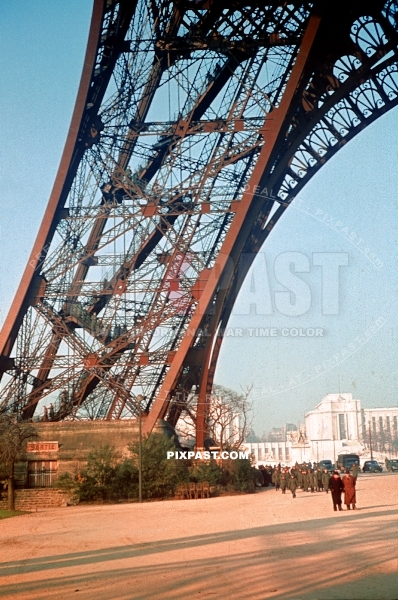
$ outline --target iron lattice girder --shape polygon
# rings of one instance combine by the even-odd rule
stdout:
[[[173,409],[173,392],[200,386],[202,396],[210,388],[224,329],[235,299],[251,261],[293,197],[329,158],[361,129],[398,102],[396,2],[374,2],[366,16],[360,2],[340,2],[314,9],[312,3],[209,2],[95,2],[83,77],[70,133],[46,215],[24,277],[1,335],[0,366],[7,373],[1,395],[1,410],[17,409],[30,418],[41,399],[55,400],[58,418],[120,418],[137,412],[136,396],[145,396],[140,409],[151,409],[146,428],[167,411],[174,423],[182,404]],[[320,15],[319,31],[301,68],[299,79],[292,83],[304,32],[314,11]],[[232,269],[218,269],[228,239]],[[258,187],[250,201],[242,192],[255,175]],[[54,394],[63,389],[68,390],[62,409]],[[240,228],[235,225],[246,201],[247,215]],[[291,94],[282,119],[279,115],[290,84]],[[243,251],[246,264],[238,265]]]

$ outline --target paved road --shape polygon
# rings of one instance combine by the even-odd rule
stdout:
[[[358,511],[333,512],[330,494],[298,492],[296,499],[269,488],[259,490],[256,494],[208,499],[120,505],[82,506],[48,510],[0,521],[0,598],[61,600],[72,598],[89,600],[142,599],[158,600],[212,598],[248,600],[274,599],[305,600],[394,600],[398,595],[397,558],[397,523],[398,474],[361,474],[358,481]]]

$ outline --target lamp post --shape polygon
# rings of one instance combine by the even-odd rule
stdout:
[[[370,453],[370,457],[372,461],[373,459],[372,443],[371,432],[371,422],[369,419],[368,423],[369,427],[369,439]]]
[[[144,398],[140,393],[137,397],[137,403],[139,414],[139,433],[138,456],[138,492],[139,492],[138,496],[139,503],[142,503],[142,421],[141,402]]]

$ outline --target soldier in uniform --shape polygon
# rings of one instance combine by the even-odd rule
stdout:
[[[308,474],[306,470],[303,470],[302,473],[302,484],[301,486],[303,491],[307,492],[308,490],[309,485],[308,482]]]
[[[313,487],[312,491],[318,491],[318,474],[316,469],[314,469],[312,473],[312,483]]]
[[[265,470],[264,470],[263,474],[265,481],[265,487],[268,487],[272,482],[272,472],[271,467],[266,466]]]
[[[322,473],[320,466],[319,468],[318,466],[316,470],[317,478],[317,491],[319,491],[321,492],[323,488]]]
[[[352,467],[352,475],[355,479],[356,480],[358,476],[359,472],[359,467],[358,463],[354,463],[354,465]]]
[[[294,475],[290,474],[289,478],[288,479],[288,487],[290,490],[292,494],[293,498],[296,498],[297,481]]]
[[[280,472],[278,468],[275,468],[272,475],[272,482],[275,486],[277,492],[278,491],[280,487]]]
[[[308,487],[310,488],[312,494],[313,492],[314,494],[314,484],[315,486],[314,477],[314,473],[312,469],[309,469],[308,473],[307,474]]]
[[[329,491],[329,478],[330,478],[328,470],[325,468],[322,474],[322,480],[323,488],[326,492],[327,494]]]
[[[287,486],[287,482],[288,474],[284,471],[283,470],[280,474],[280,488],[282,492],[282,494],[285,494],[285,491]]]
[[[297,482],[298,486],[302,488],[303,486],[303,481],[302,470],[303,469],[299,468],[297,470]]]

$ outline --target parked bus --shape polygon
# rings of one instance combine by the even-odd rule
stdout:
[[[343,471],[347,469],[348,469],[349,471],[356,462],[359,468],[360,463],[360,460],[359,455],[355,454],[340,454],[338,457],[337,461],[337,465],[339,469]]]

